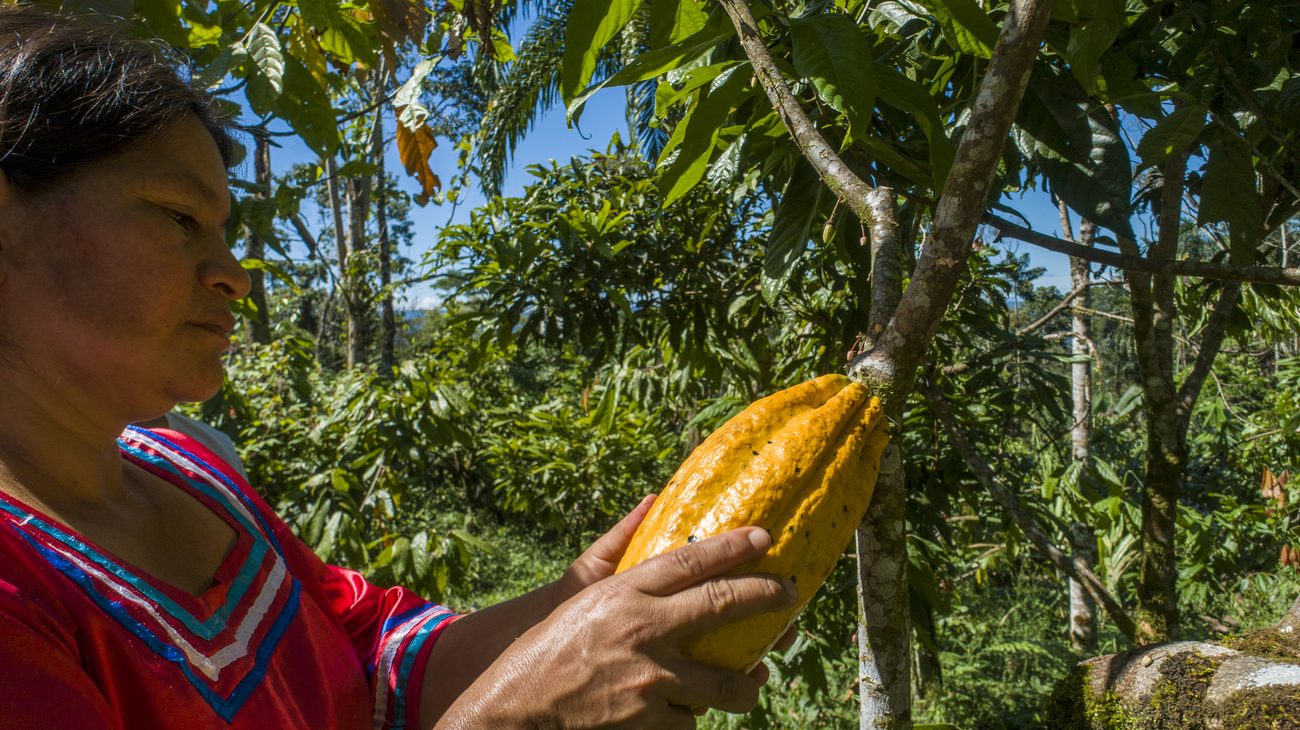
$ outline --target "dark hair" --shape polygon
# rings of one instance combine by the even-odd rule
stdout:
[[[180,74],[183,63],[159,44],[132,38],[130,26],[97,18],[67,17],[27,5],[0,6],[0,169],[21,192],[35,192],[88,163],[110,157],[188,112],[196,115],[212,135],[227,167],[232,166],[235,149],[228,118],[220,112],[211,96],[188,83]]]

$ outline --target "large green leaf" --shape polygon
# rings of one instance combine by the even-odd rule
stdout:
[[[877,88],[877,103],[895,108],[912,115],[929,141],[931,170],[934,190],[941,191],[955,156],[955,149],[945,133],[944,126],[939,116],[938,106],[934,98],[922,85],[889,66],[876,61],[874,74]]]
[[[1024,153],[1036,157],[1054,192],[1081,216],[1126,238],[1134,238],[1131,223],[1131,192],[1133,175],[1128,152],[1115,121],[1104,107],[1094,104],[1072,75],[1063,74],[1049,67],[1040,66],[1034,70],[1017,116],[1018,140]]]
[[[1204,110],[1194,106],[1187,106],[1171,113],[1143,135],[1137,147],[1138,156],[1143,160],[1142,169],[1163,163],[1170,155],[1180,152],[1194,142],[1206,124],[1206,116]]]
[[[566,118],[571,123],[578,121],[587,100],[602,88],[628,85],[655,78],[690,63],[715,46],[722,40],[735,34],[734,26],[728,21],[717,26],[710,26],[679,42],[667,47],[641,54],[621,70],[609,78],[585,89],[567,105]]]
[[[589,84],[596,65],[597,58],[604,46],[626,26],[641,5],[641,0],[577,0],[569,12],[564,41],[561,80],[561,93],[566,102],[571,101]]]
[[[985,58],[992,58],[992,49],[996,46],[999,30],[976,0],[919,0],[919,4],[930,10],[950,45],[963,52]]]
[[[1262,222],[1261,197],[1257,189],[1251,151],[1239,136],[1227,130],[1215,129],[1207,141],[1210,152],[1201,184],[1201,199],[1198,211],[1198,226],[1224,221],[1229,225],[1230,247],[1230,260],[1233,264],[1254,265],[1258,233]]]
[[[325,31],[334,25],[332,4],[327,0],[298,0],[298,6],[303,21],[316,30]]]
[[[1075,77],[1087,93],[1091,94],[1095,91],[1099,72],[1099,64],[1103,55],[1110,47],[1124,26],[1126,5],[1126,0],[1095,0],[1093,14],[1071,28],[1068,46],[1069,66]]]
[[[800,158],[775,214],[765,250],[761,287],[764,299],[770,304],[774,305],[806,251],[809,236],[819,209],[824,187],[815,169],[805,159]]]
[[[276,113],[285,120],[312,150],[322,157],[328,157],[334,154],[340,142],[339,128],[335,114],[327,94],[307,68],[295,56],[286,56],[284,60],[283,91],[274,105]]]
[[[860,29],[849,16],[837,14],[826,14],[792,21],[793,64],[797,72],[811,81],[823,102],[845,115],[848,121],[850,139],[866,133],[870,128],[876,90],[873,57]]]
[[[649,14],[647,42],[652,50],[675,44],[691,36],[705,28],[709,17],[701,8],[698,0],[653,0]]]
[[[284,60],[279,40],[272,28],[260,22],[249,33],[248,52],[256,67],[247,86],[246,96],[254,113],[263,116],[270,114],[273,106],[283,90]]]
[[[674,161],[662,175],[659,182],[663,206],[667,207],[684,195],[704,177],[718,133],[748,79],[749,64],[730,68],[716,79],[712,87],[701,97],[675,131],[681,130],[681,143]]]

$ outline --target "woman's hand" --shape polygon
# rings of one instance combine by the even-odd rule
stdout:
[[[589,547],[566,571],[559,581],[551,585],[557,606],[598,581],[614,575],[634,535],[658,496],[650,493],[627,516]],[[750,672],[750,677],[763,686],[768,681],[770,672],[765,664],[761,663]],[[797,637],[796,629],[792,626],[777,642],[773,649],[782,650],[791,646]],[[702,716],[708,708],[698,708],[695,713]]]
[[[655,501],[657,495],[652,494],[646,496],[627,516],[594,543],[573,563],[553,586],[555,593],[555,602],[557,606],[571,598],[582,590],[614,574],[631,540]]]
[[[762,556],[770,545],[770,537],[760,528],[742,528],[674,550],[583,589],[525,634],[448,710],[437,727],[446,730],[493,728],[693,728],[696,721],[690,708],[717,708],[732,712],[747,712],[757,701],[760,682],[744,673],[702,664],[682,656],[682,645],[727,623],[792,606],[796,599],[795,586],[786,579],[766,575],[720,576],[733,568]],[[593,560],[575,562],[576,581],[610,564],[612,553],[592,547]],[[623,524],[640,518],[635,510]]]

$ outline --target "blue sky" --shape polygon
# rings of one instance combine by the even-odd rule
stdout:
[[[558,107],[548,112],[515,151],[504,186],[504,195],[518,196],[532,179],[525,169],[530,165],[555,160],[565,164],[572,156],[585,154],[592,149],[603,151],[615,132],[628,137],[622,89],[609,89],[596,94],[588,103],[582,117],[581,130],[567,128],[563,109]],[[439,231],[450,219],[456,223],[468,221],[470,210],[486,202],[481,193],[473,187],[468,190],[453,215],[451,203],[412,208],[414,240],[407,257],[418,261],[422,253],[431,247]],[[999,247],[1020,253],[1029,253],[1032,266],[1045,267],[1047,273],[1036,282],[1042,286],[1055,286],[1063,292],[1070,290],[1069,264],[1066,256],[1005,239]],[[1003,201],[1024,214],[1036,231],[1060,235],[1059,215],[1044,193],[1032,192],[1022,198],[1018,197]],[[272,149],[272,167],[275,174],[281,174],[294,164],[316,162],[316,156],[295,137],[279,137],[276,141],[285,146]],[[431,158],[431,167],[445,182],[457,173],[457,152],[448,140],[439,140],[440,145]],[[437,303],[439,294],[429,285],[418,285],[406,291],[406,304],[398,308],[423,308]],[[402,176],[404,188],[413,193],[419,189],[412,179],[406,177],[393,144],[386,159],[386,168]],[[385,127],[392,133],[394,121],[390,117]],[[283,123],[272,123],[272,129],[283,128]],[[251,170],[242,170],[242,176],[251,176]],[[307,216],[314,225],[314,216]]]

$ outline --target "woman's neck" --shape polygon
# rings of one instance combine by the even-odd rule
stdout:
[[[75,513],[120,499],[124,491],[122,461],[116,440],[127,424],[116,422],[91,407],[92,399],[83,396],[57,379],[53,385],[35,373],[0,372],[0,490],[33,506],[55,513],[70,511]]]

